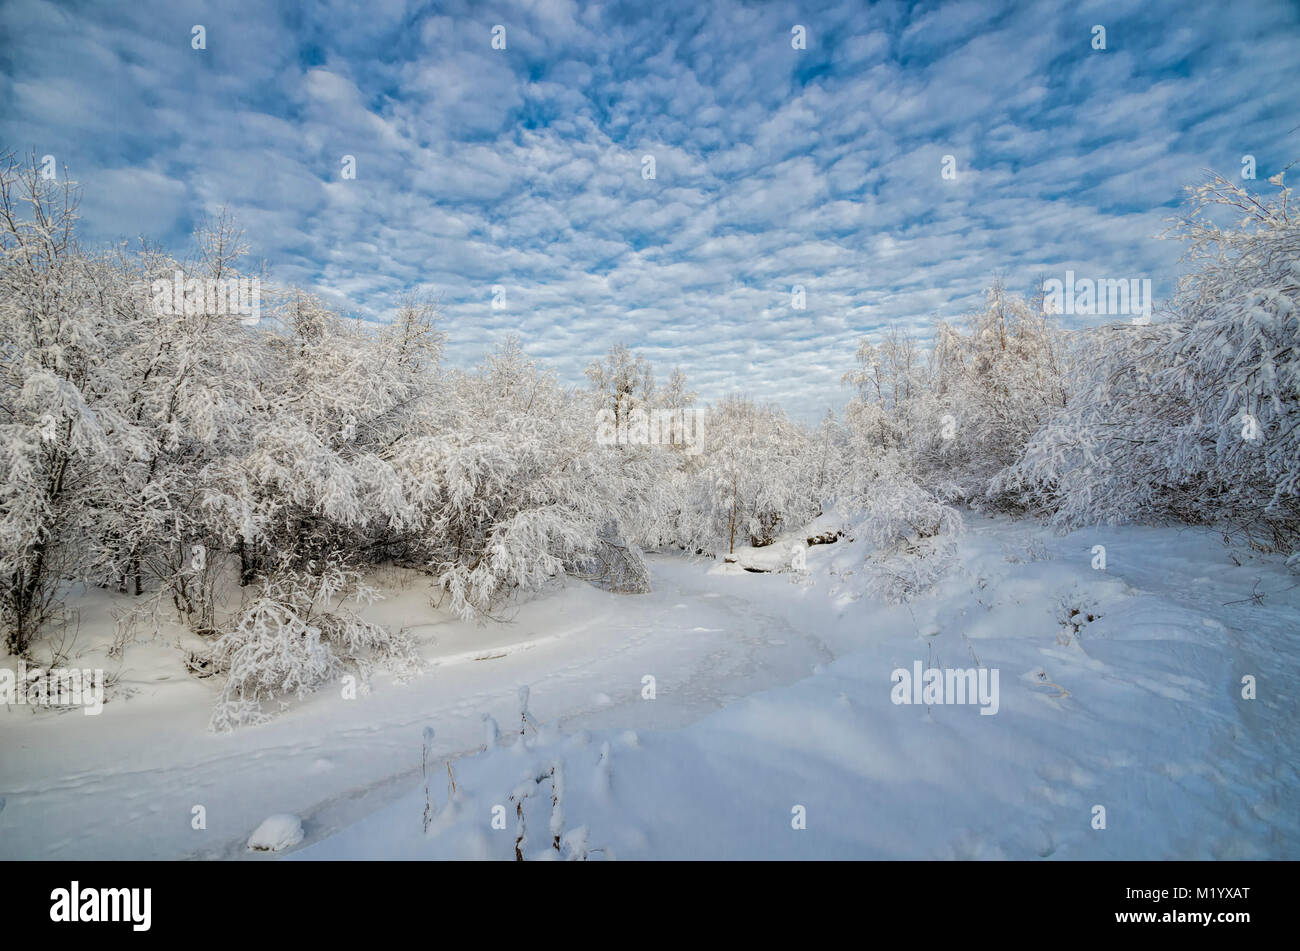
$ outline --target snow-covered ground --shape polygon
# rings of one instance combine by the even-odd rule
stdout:
[[[561,773],[562,853],[600,858],[1300,858],[1297,757],[1300,590],[1279,559],[1248,555],[1200,529],[1118,528],[1055,537],[1025,523],[969,517],[956,569],[934,592],[898,607],[861,597],[863,544],[847,540],[807,549],[807,572],[756,572],[704,558],[652,557],[654,592],[628,597],[569,582],[513,609],[505,623],[465,624],[433,610],[406,576],[389,576],[390,594],[369,616],[413,628],[431,665],[427,673],[400,685],[376,673],[373,690],[351,701],[327,690],[295,703],[265,726],[214,736],[205,729],[217,684],[188,677],[168,639],[130,647],[120,662],[105,660],[91,633],[79,665],[116,669],[126,690],[94,717],[14,706],[0,719],[0,858],[245,858],[272,860],[278,853],[248,851],[249,837],[268,816],[299,815],[306,838],[285,854],[298,858],[514,858],[517,816],[510,794],[525,789],[526,857],[553,857],[551,768]],[[894,704],[891,674],[920,666],[998,671],[997,713],[983,716],[980,705]],[[775,549],[741,553],[740,566],[783,569]],[[432,816],[426,835],[422,748],[426,727],[435,731],[427,763]],[[517,688],[529,686],[532,725],[518,742]],[[99,593],[82,605],[84,630],[113,600]],[[485,752],[484,713],[500,724],[502,743]],[[1257,699],[1242,698],[1246,676],[1255,678]],[[1106,569],[1093,568],[1098,543],[1106,547]],[[206,829],[193,829],[194,806],[203,806]],[[1076,608],[1078,631],[1061,623]]]

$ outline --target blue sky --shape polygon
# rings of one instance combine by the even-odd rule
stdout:
[[[1041,276],[1152,277],[1158,299],[1173,290],[1180,246],[1154,238],[1205,168],[1239,177],[1243,154],[1256,156],[1258,188],[1300,154],[1300,5],[1292,0],[1071,2],[827,3],[646,2],[587,5],[555,0],[532,3],[190,3],[178,0],[101,4],[7,0],[0,8],[0,144],[55,157],[83,187],[83,234],[92,244],[142,235],[179,250],[201,216],[229,203],[273,279],[310,288],[352,313],[384,320],[404,289],[429,289],[441,302],[451,362],[467,366],[509,332],[570,383],[614,342],[626,342],[652,359],[661,380],[678,364],[706,400],[739,390],[811,420],[848,396],[840,383],[860,336],[896,321],[928,336],[937,314],[953,320],[978,302],[994,275],[1027,292]],[[192,25],[206,27],[206,50],[191,49]],[[356,180],[341,178],[342,156],[356,156]],[[806,310],[790,307],[794,284],[806,287]],[[941,178],[943,155],[956,157],[957,179]],[[1106,50],[1092,50],[1093,25],[1106,27]],[[806,28],[807,50],[792,49],[793,26]],[[494,25],[505,26],[506,50],[491,48]],[[493,285],[505,287],[505,309],[492,309]],[[655,157],[655,179],[642,177],[644,155]]]

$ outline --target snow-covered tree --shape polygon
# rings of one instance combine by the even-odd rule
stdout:
[[[736,544],[769,545],[780,532],[799,526],[820,513],[820,487],[811,483],[810,440],[805,428],[788,419],[778,407],[759,405],[743,397],[731,396],[709,408],[702,452],[692,463],[681,487],[684,535],[682,542],[688,547],[721,545],[733,552]]]
[[[1300,228],[1281,175],[1270,180],[1279,190],[1272,200],[1262,199],[1236,183],[1217,177],[1192,191],[1191,209],[1178,220],[1170,234],[1188,242],[1186,259],[1198,267],[1181,281],[1167,321],[1148,326],[1112,326],[1089,335],[1078,380],[1065,409],[1054,415],[1030,442],[1022,460],[998,481],[1066,526],[1167,518],[1217,525],[1241,532],[1261,548],[1292,551],[1300,544],[1300,351]],[[1212,215],[1227,212],[1238,219],[1233,227],[1216,223]]]
[[[563,387],[528,358],[513,338],[494,351],[476,372],[451,374],[449,402],[416,433],[395,447],[395,462],[417,511],[418,542],[453,610],[467,617],[490,610],[499,598],[513,589],[533,590],[570,570],[603,577],[618,587],[643,590],[648,577],[638,545],[653,529],[661,508],[653,495],[670,463],[665,454],[643,447],[608,447],[596,443],[598,399]]]
[[[625,425],[629,414],[635,409],[647,409],[655,397],[655,385],[652,367],[644,358],[634,353],[624,344],[617,344],[610,349],[603,361],[593,361],[585,371],[594,391],[603,396],[603,404],[613,411],[615,426]]]
[[[54,183],[41,175],[34,157],[27,163],[0,156],[0,377],[0,601],[0,617],[7,649],[24,654],[42,625],[57,618],[64,582],[88,575],[87,552],[97,547],[94,532],[97,511],[113,504],[111,471],[144,452],[144,440],[131,419],[123,414],[120,380],[136,317],[122,299],[120,282],[106,259],[85,254],[76,244],[74,230],[78,193],[73,182]]]

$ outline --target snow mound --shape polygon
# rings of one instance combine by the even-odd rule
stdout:
[[[291,814],[276,814],[265,819],[253,833],[248,842],[248,849],[256,851],[284,851],[300,843],[304,837],[302,822],[298,816]]]

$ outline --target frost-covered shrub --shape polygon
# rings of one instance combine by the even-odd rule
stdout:
[[[299,699],[350,669],[357,670],[364,687],[371,667],[376,664],[404,673],[413,672],[420,664],[410,637],[365,620],[338,603],[345,595],[365,602],[374,593],[360,584],[358,575],[333,564],[316,576],[286,568],[269,575],[230,631],[215,640],[210,651],[210,668],[226,677],[209,725],[219,732],[268,720],[261,704],[292,694]]]
[[[326,681],[343,673],[341,661],[329,646],[322,642],[320,629],[304,618],[294,606],[269,598],[259,597],[242,616],[237,626],[214,643],[211,654],[212,661],[217,670],[225,674],[226,680],[210,722],[211,729],[222,730],[264,722],[269,717],[260,708],[263,701],[275,699],[286,693],[294,693],[300,699]]]
[[[1068,356],[1065,338],[1038,306],[996,283],[988,290],[984,306],[956,327],[940,320],[930,353],[900,327],[893,327],[875,343],[863,338],[857,353],[858,367],[843,378],[855,391],[844,416],[854,436],[854,453],[898,453],[916,480],[940,500],[983,507],[1005,507],[1008,497],[991,491],[991,479],[1003,468],[1018,460],[1028,439],[1048,416],[1065,405]]]
[[[413,517],[402,535],[414,557],[431,569],[450,609],[465,618],[490,612],[499,600],[515,590],[534,590],[572,570],[635,590],[643,589],[646,577],[638,546],[657,536],[665,507],[662,492],[674,463],[671,454],[653,447],[599,445],[597,441],[597,400],[590,394],[566,389],[527,358],[518,342],[511,340],[494,352],[476,372],[450,374],[446,402],[395,448],[391,459],[412,503]]]
[[[927,372],[910,337],[892,330],[879,347],[864,341],[858,352],[860,370],[845,377],[859,391],[846,410],[843,486],[839,509],[852,518],[847,534],[872,546],[864,567],[870,594],[894,602],[906,600],[928,589],[950,570],[955,552],[954,536],[962,531],[961,515],[919,480],[922,460],[916,451],[921,432],[919,426],[933,405],[927,390]]]
[[[854,538],[867,540],[872,546],[866,565],[870,588],[876,596],[895,602],[906,600],[930,588],[951,570],[955,554],[955,537],[963,531],[962,519],[955,509],[937,500],[932,493],[919,485],[904,471],[896,453],[887,453],[877,458],[861,461],[855,468],[858,472],[853,493],[845,500],[845,507],[858,516],[849,532]]]
[[[843,381],[856,389],[846,412],[846,419],[856,438],[856,452],[897,452],[918,480],[944,501],[1003,506],[1006,499],[988,490],[995,473],[1018,460],[1028,439],[1051,413],[1064,406],[1068,356],[1063,337],[1040,308],[996,283],[988,290],[984,307],[968,316],[959,327],[939,321],[932,351],[925,354],[917,341],[899,328],[892,328],[876,343],[863,339],[857,351],[858,368],[846,374]]]
[[[822,441],[813,441],[806,428],[788,419],[779,408],[732,396],[709,408],[701,454],[684,461],[682,474],[676,485],[678,541],[687,549],[720,546],[733,553],[737,544],[759,547],[771,544],[780,533],[798,528],[821,513],[823,499],[833,492],[830,482],[830,465],[824,454],[830,452]]]
[[[639,547],[622,540],[615,534],[615,530],[612,526],[607,532],[601,534],[594,549],[575,559],[568,571],[575,576],[588,581],[603,589],[620,593],[645,593],[651,590],[649,567]]]
[[[946,497],[969,502],[978,507],[1004,507],[1007,500],[993,489],[991,481],[998,471],[1020,459],[1027,441],[1046,419],[1065,405],[1070,358],[1065,338],[1039,306],[994,284],[987,294],[985,307],[968,318],[965,332],[940,324],[931,365],[935,408],[928,414],[917,462],[927,481]]]
[[[888,456],[878,462],[872,475],[851,500],[863,517],[852,530],[855,537],[866,538],[878,549],[899,549],[918,540],[959,533],[962,525],[960,515],[955,509],[936,500],[933,495],[903,472],[896,457]]]
[[[1241,532],[1262,549],[1293,551],[1300,543],[1300,310],[1300,225],[1279,175],[1277,197],[1267,204],[1236,184],[1217,178],[1196,191],[1192,210],[1174,231],[1189,242],[1188,258],[1201,267],[1182,281],[1169,321],[1151,326],[1110,327],[1090,334],[1080,378],[1067,404],[1032,437],[1022,459],[998,478],[1000,489],[1016,493],[1065,528],[1099,523],[1167,519],[1213,524]],[[1245,214],[1238,228],[1222,228],[1212,223],[1207,212],[1226,209]]]
[[[46,180],[35,163],[19,163],[10,156],[0,156],[0,580],[0,624],[6,649],[24,654],[43,625],[59,614],[62,595],[68,580],[90,580],[100,568],[99,515],[117,503],[115,470],[143,449],[140,430],[123,411],[119,381],[127,369],[123,357],[136,326],[135,316],[124,304],[122,284],[107,258],[88,255],[76,246],[73,230],[78,196],[71,183]]]

